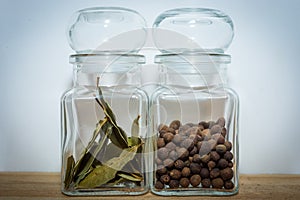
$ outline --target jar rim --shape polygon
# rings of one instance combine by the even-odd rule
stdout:
[[[211,63],[220,64],[227,64],[231,63],[231,56],[227,54],[210,53],[196,52],[190,51],[192,52],[176,53],[172,53],[160,54],[155,56],[155,63],[157,64],[170,63],[182,63],[180,64],[187,63],[192,63],[196,64],[197,63],[202,64],[200,63],[207,64]]]
[[[124,54],[116,52],[113,53],[109,52],[101,52],[103,53],[89,54],[76,54],[70,55],[69,60],[70,64],[85,64],[83,63],[90,64],[104,64],[111,63],[115,62],[121,64],[119,63],[144,64],[145,62],[145,56],[138,54]]]

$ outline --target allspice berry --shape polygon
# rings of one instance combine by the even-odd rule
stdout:
[[[200,157],[201,156],[208,154],[211,150],[211,146],[209,142],[207,141],[203,141],[200,149],[199,150]]]
[[[193,148],[189,153],[190,156],[193,156],[198,153],[198,150],[196,146],[193,147]]]
[[[217,168],[213,168],[210,172],[210,178],[213,179],[219,177],[220,173],[220,170]]]
[[[220,155],[215,151],[211,151],[210,154],[210,156],[211,160],[216,162],[220,159]]]
[[[205,138],[207,136],[212,135],[210,133],[210,129],[203,129],[205,130],[201,131],[200,136],[201,134],[201,137]]]
[[[163,161],[163,165],[170,169],[171,168],[174,166],[174,161],[172,159],[168,158],[167,159]]]
[[[195,163],[200,163],[201,159],[201,158],[199,154],[195,154],[193,157],[193,160],[191,160]]]
[[[225,140],[225,138],[220,134],[222,133],[217,133],[213,135],[212,134],[212,139],[216,141],[217,144],[224,144]]]
[[[190,165],[190,169],[193,174],[199,174],[201,169],[201,168],[200,164],[196,163],[191,163]]]
[[[222,127],[226,126],[225,125],[225,123],[226,121],[224,117],[221,117],[215,122]]]
[[[179,159],[180,159],[184,161],[189,157],[189,151],[187,149],[183,148],[179,148],[178,150],[177,148],[177,152]]]
[[[201,125],[205,128],[203,129],[208,129],[209,127],[209,123],[204,121],[201,121],[201,123],[200,121],[198,125]]]
[[[181,178],[179,183],[183,188],[187,188],[189,186],[190,182],[188,178]]]
[[[203,131],[205,129],[203,125],[202,124],[198,124],[198,129],[199,127],[200,131]]]
[[[209,161],[207,165],[209,170],[213,170],[211,169],[215,168],[216,164],[214,161]]]
[[[224,184],[224,188],[227,189],[233,189],[234,187],[234,185],[232,181],[226,181]]]
[[[201,156],[201,158],[200,158],[202,163],[206,163],[205,164],[209,162],[210,158],[210,154],[206,154],[206,155]]]
[[[157,147],[160,148],[161,148],[165,146],[165,142],[163,138],[158,138],[157,143]]]
[[[179,181],[177,180],[171,180],[169,184],[169,186],[171,189],[175,189],[179,187]]]
[[[169,150],[166,148],[165,147],[158,149],[157,152],[158,157],[162,160],[164,160],[168,157],[169,153]]]
[[[221,178],[225,181],[227,180],[231,180],[233,176],[233,170],[230,168],[226,168],[222,170],[221,169],[220,174]]]
[[[161,165],[159,166],[158,167],[156,171],[159,175],[163,175],[167,173],[167,171],[166,167],[165,167]]]
[[[210,139],[209,141],[208,139],[209,146],[210,144],[210,149],[213,150],[215,150],[216,149],[217,141],[216,141],[212,139]]]
[[[173,134],[176,134],[175,129],[169,127],[167,130],[167,132],[169,132]]]
[[[193,149],[194,145],[194,144],[193,140],[188,138],[188,139],[183,140],[180,144],[180,146],[188,150],[189,151],[191,151]]]
[[[189,177],[191,173],[191,171],[189,167],[184,167],[181,172],[182,177]]]
[[[206,179],[202,179],[201,183],[203,188],[210,188],[211,182],[209,178],[204,178]]]
[[[175,130],[179,129],[180,125],[181,127],[181,122],[179,120],[175,120],[171,122],[169,126],[171,128],[175,129]]]
[[[228,165],[228,161],[223,158],[222,158],[218,161],[217,166],[221,169],[223,169],[227,167]]]
[[[158,131],[165,130],[169,127],[168,126],[164,124],[160,124],[158,127]]]
[[[196,187],[200,184],[201,180],[201,179],[200,175],[196,174],[194,175],[190,178],[190,182],[193,187]]]
[[[156,181],[155,186],[155,188],[160,190],[164,188],[164,184],[160,181]]]
[[[224,127],[223,126],[221,133],[224,138],[225,138],[225,137],[227,133],[227,129]]]
[[[215,125],[217,125],[216,122],[212,121],[207,122],[209,123],[209,128],[211,128]]]
[[[233,167],[233,163],[230,161],[228,161],[228,167],[231,168]]]
[[[169,174],[171,178],[171,179],[178,180],[181,178],[181,171],[177,170],[178,169],[175,169],[171,170]]]
[[[202,168],[200,172],[200,175],[202,179],[209,178],[210,177],[210,173],[208,169],[206,168]]]
[[[184,163],[185,168],[186,167],[190,167],[191,162],[188,160],[187,159]]]
[[[180,170],[184,168],[185,164],[182,160],[179,159],[174,162],[174,166],[175,168]]]
[[[200,150],[202,145],[202,141],[198,141],[200,142],[197,142],[196,147],[197,145],[198,152]]]
[[[210,182],[212,182],[212,187],[215,188],[219,189],[223,188],[224,182],[221,178],[218,178],[214,179]]]
[[[161,159],[157,158],[156,157],[155,162],[157,165],[162,165],[163,163]]]
[[[168,143],[172,141],[174,137],[174,135],[170,132],[166,132],[163,136],[165,143]]]
[[[179,144],[183,141],[184,138],[179,134],[176,134],[173,139],[173,141],[172,139],[173,143],[178,145]]]
[[[171,151],[176,149],[176,146],[173,142],[169,142],[168,145],[167,143],[165,147]]]
[[[222,129],[223,128],[219,125],[217,124],[213,126],[212,126],[210,130],[211,135],[213,135],[217,133],[221,133]]]
[[[160,181],[165,184],[168,184],[170,181],[171,180],[169,175],[163,175],[160,177]]]
[[[227,151],[224,155],[224,157],[223,155],[224,159],[228,160],[226,161],[231,161],[233,158],[233,154],[231,152]]]
[[[159,133],[159,137],[162,138],[164,137],[164,134],[168,131],[164,130],[160,130]]]
[[[225,141],[224,144],[226,148],[227,151],[231,151],[232,147],[232,143],[228,141]]]
[[[176,151],[174,150],[172,150],[169,154],[169,158],[173,160],[173,161],[177,159],[178,157],[178,155]]]
[[[222,144],[220,144],[216,146],[216,150],[218,154],[219,153],[221,155],[225,154],[227,150],[226,146]]]

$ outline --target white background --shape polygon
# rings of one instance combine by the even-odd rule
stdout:
[[[232,44],[227,53],[232,54],[232,63],[229,67],[230,86],[238,92],[241,104],[240,121],[240,173],[300,173],[299,145],[300,109],[300,77],[299,55],[300,43],[300,4],[298,0],[254,0],[250,1],[232,0],[153,0],[149,1],[133,0],[72,1],[68,0],[61,1],[7,0],[0,0],[0,7],[0,145],[0,171],[60,171],[60,120],[59,107],[61,94],[71,85],[72,73],[72,67],[68,63],[68,56],[73,53],[67,42],[66,35],[66,29],[70,16],[76,11],[83,8],[95,6],[120,6],[135,9],[143,15],[150,26],[158,15],[165,10],[178,7],[203,7],[216,8],[224,11],[233,18],[235,26],[235,37]]]

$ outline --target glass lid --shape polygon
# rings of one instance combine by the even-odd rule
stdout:
[[[146,39],[146,23],[143,17],[135,11],[129,9],[116,7],[96,7],[92,8],[89,8],[77,11],[72,18],[67,31],[67,34],[70,46],[78,53],[84,54],[85,53],[110,52],[119,53],[137,53],[143,46]]]
[[[212,53],[224,53],[231,44],[234,34],[233,22],[229,16],[221,11],[213,9],[201,8],[182,8],[180,9],[176,9],[165,11],[157,17],[153,25],[153,36],[155,44],[160,51],[164,53],[178,53],[188,51],[200,51]]]

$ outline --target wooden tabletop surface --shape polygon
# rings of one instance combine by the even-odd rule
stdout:
[[[60,177],[59,173],[49,173],[27,172],[0,172],[0,200],[21,199],[37,199],[42,200],[49,199],[54,200],[59,199],[69,199],[73,200],[82,199],[120,199],[124,200],[135,199],[178,199],[176,200],[185,199],[191,200],[195,199],[199,200],[204,199],[268,199],[291,199],[300,200],[300,175],[241,175],[240,184],[240,190],[238,194],[233,196],[225,197],[194,196],[186,197],[163,197],[157,196],[149,192],[147,194],[140,196],[122,196],[100,197],[70,197],[63,195],[60,191]]]

